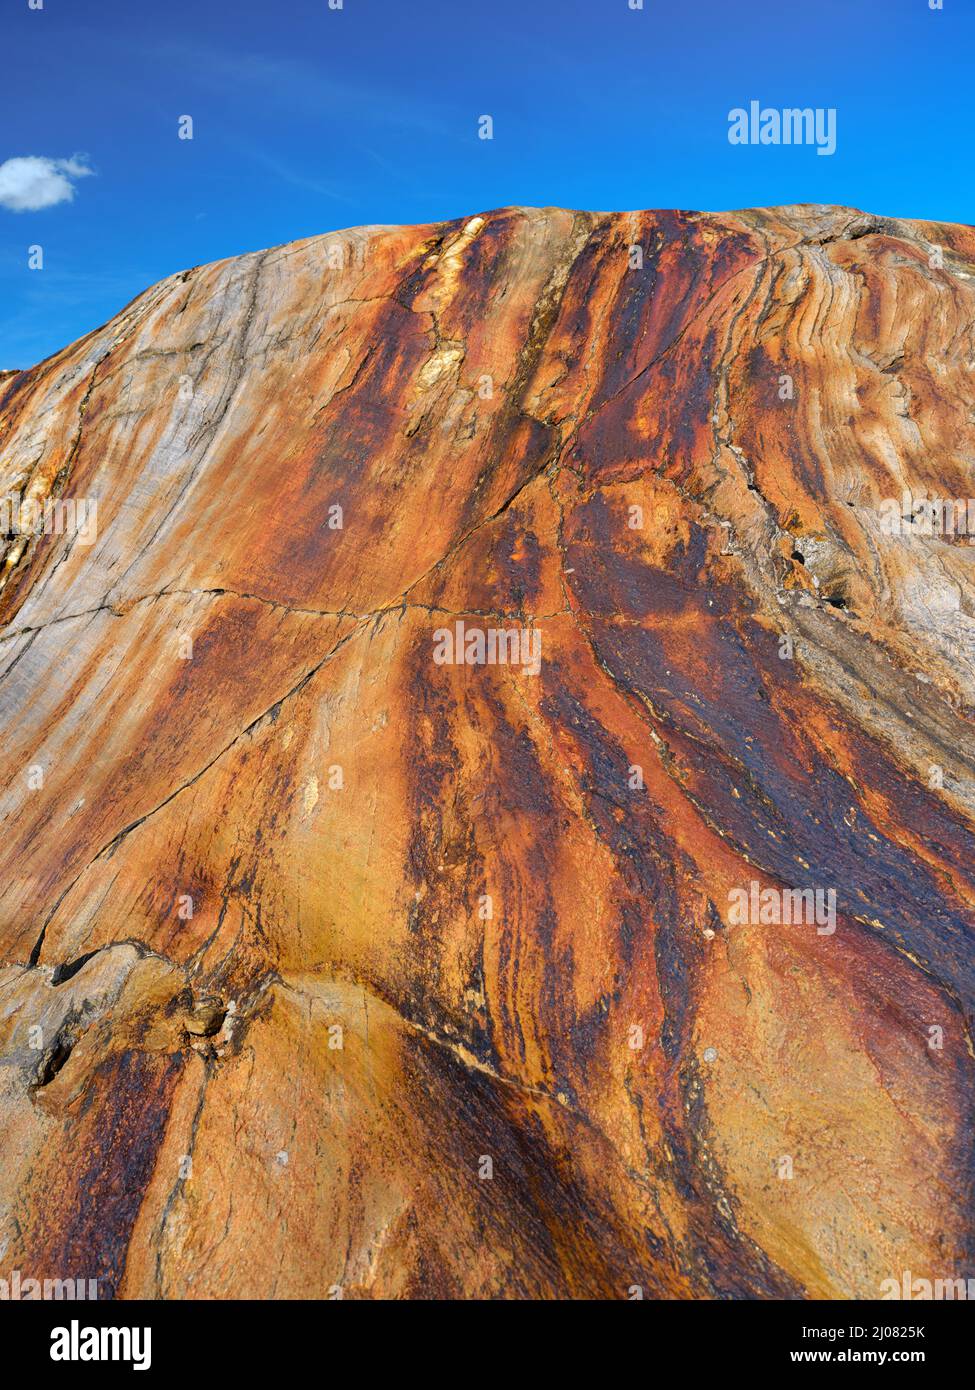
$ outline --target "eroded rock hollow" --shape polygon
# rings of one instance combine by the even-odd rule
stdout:
[[[508,209],[444,224],[341,232],[174,275],[55,358],[0,381],[0,492],[56,519],[47,531],[6,525],[0,606],[0,1275],[97,1280],[100,1297],[878,1298],[887,1279],[972,1277],[974,552],[963,524],[975,457],[975,231],[809,206],[716,215]]]

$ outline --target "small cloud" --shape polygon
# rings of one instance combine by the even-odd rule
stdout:
[[[0,164],[0,206],[15,212],[35,211],[73,200],[75,189],[72,181],[91,175],[94,171],[87,166],[85,155],[75,155],[67,159],[54,159],[37,156],[14,157]]]

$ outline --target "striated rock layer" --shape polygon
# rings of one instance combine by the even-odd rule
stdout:
[[[62,354],[0,383],[0,495],[97,502],[97,533],[7,534],[0,601],[0,1250],[0,1276],[98,1278],[101,1297],[876,1298],[886,1279],[975,1277],[971,1214],[973,1053],[975,555],[966,535],[889,521],[889,499],[975,494],[975,231],[814,206],[715,215],[510,209],[445,224],[342,232],[174,275]],[[467,632],[522,631],[540,661],[443,662],[459,621]],[[763,905],[808,888],[820,915],[789,922]]]

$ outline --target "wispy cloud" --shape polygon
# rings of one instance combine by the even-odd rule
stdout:
[[[309,62],[287,57],[219,50],[178,40],[154,46],[155,55],[163,54],[201,87],[229,96],[245,93],[252,104],[256,96],[270,109],[297,110],[307,115],[336,116],[353,113],[358,126],[404,128],[439,137],[450,136],[452,127],[432,110],[420,110],[415,102],[406,103],[380,86],[340,79]]]
[[[230,144],[246,157],[252,159],[271,174],[289,184],[331,199],[353,206],[357,206],[357,200],[349,195],[339,184],[318,179],[293,168],[283,161],[268,154],[256,146],[233,140]]]
[[[74,181],[91,175],[94,171],[88,167],[86,155],[75,155],[67,159],[56,159],[39,156],[27,156],[10,158],[0,165],[0,206],[15,212],[35,211],[72,201],[75,195]]]

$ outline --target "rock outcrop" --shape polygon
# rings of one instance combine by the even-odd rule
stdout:
[[[101,1297],[879,1297],[885,1279],[975,1277],[971,1218],[975,884],[975,552],[961,523],[975,463],[975,231],[809,206],[717,215],[508,209],[446,224],[341,232],[171,276],[72,348],[0,384],[0,489],[56,516],[50,534],[5,533],[1,592],[0,1276],[98,1278]],[[962,499],[953,528],[909,504],[911,499]]]

